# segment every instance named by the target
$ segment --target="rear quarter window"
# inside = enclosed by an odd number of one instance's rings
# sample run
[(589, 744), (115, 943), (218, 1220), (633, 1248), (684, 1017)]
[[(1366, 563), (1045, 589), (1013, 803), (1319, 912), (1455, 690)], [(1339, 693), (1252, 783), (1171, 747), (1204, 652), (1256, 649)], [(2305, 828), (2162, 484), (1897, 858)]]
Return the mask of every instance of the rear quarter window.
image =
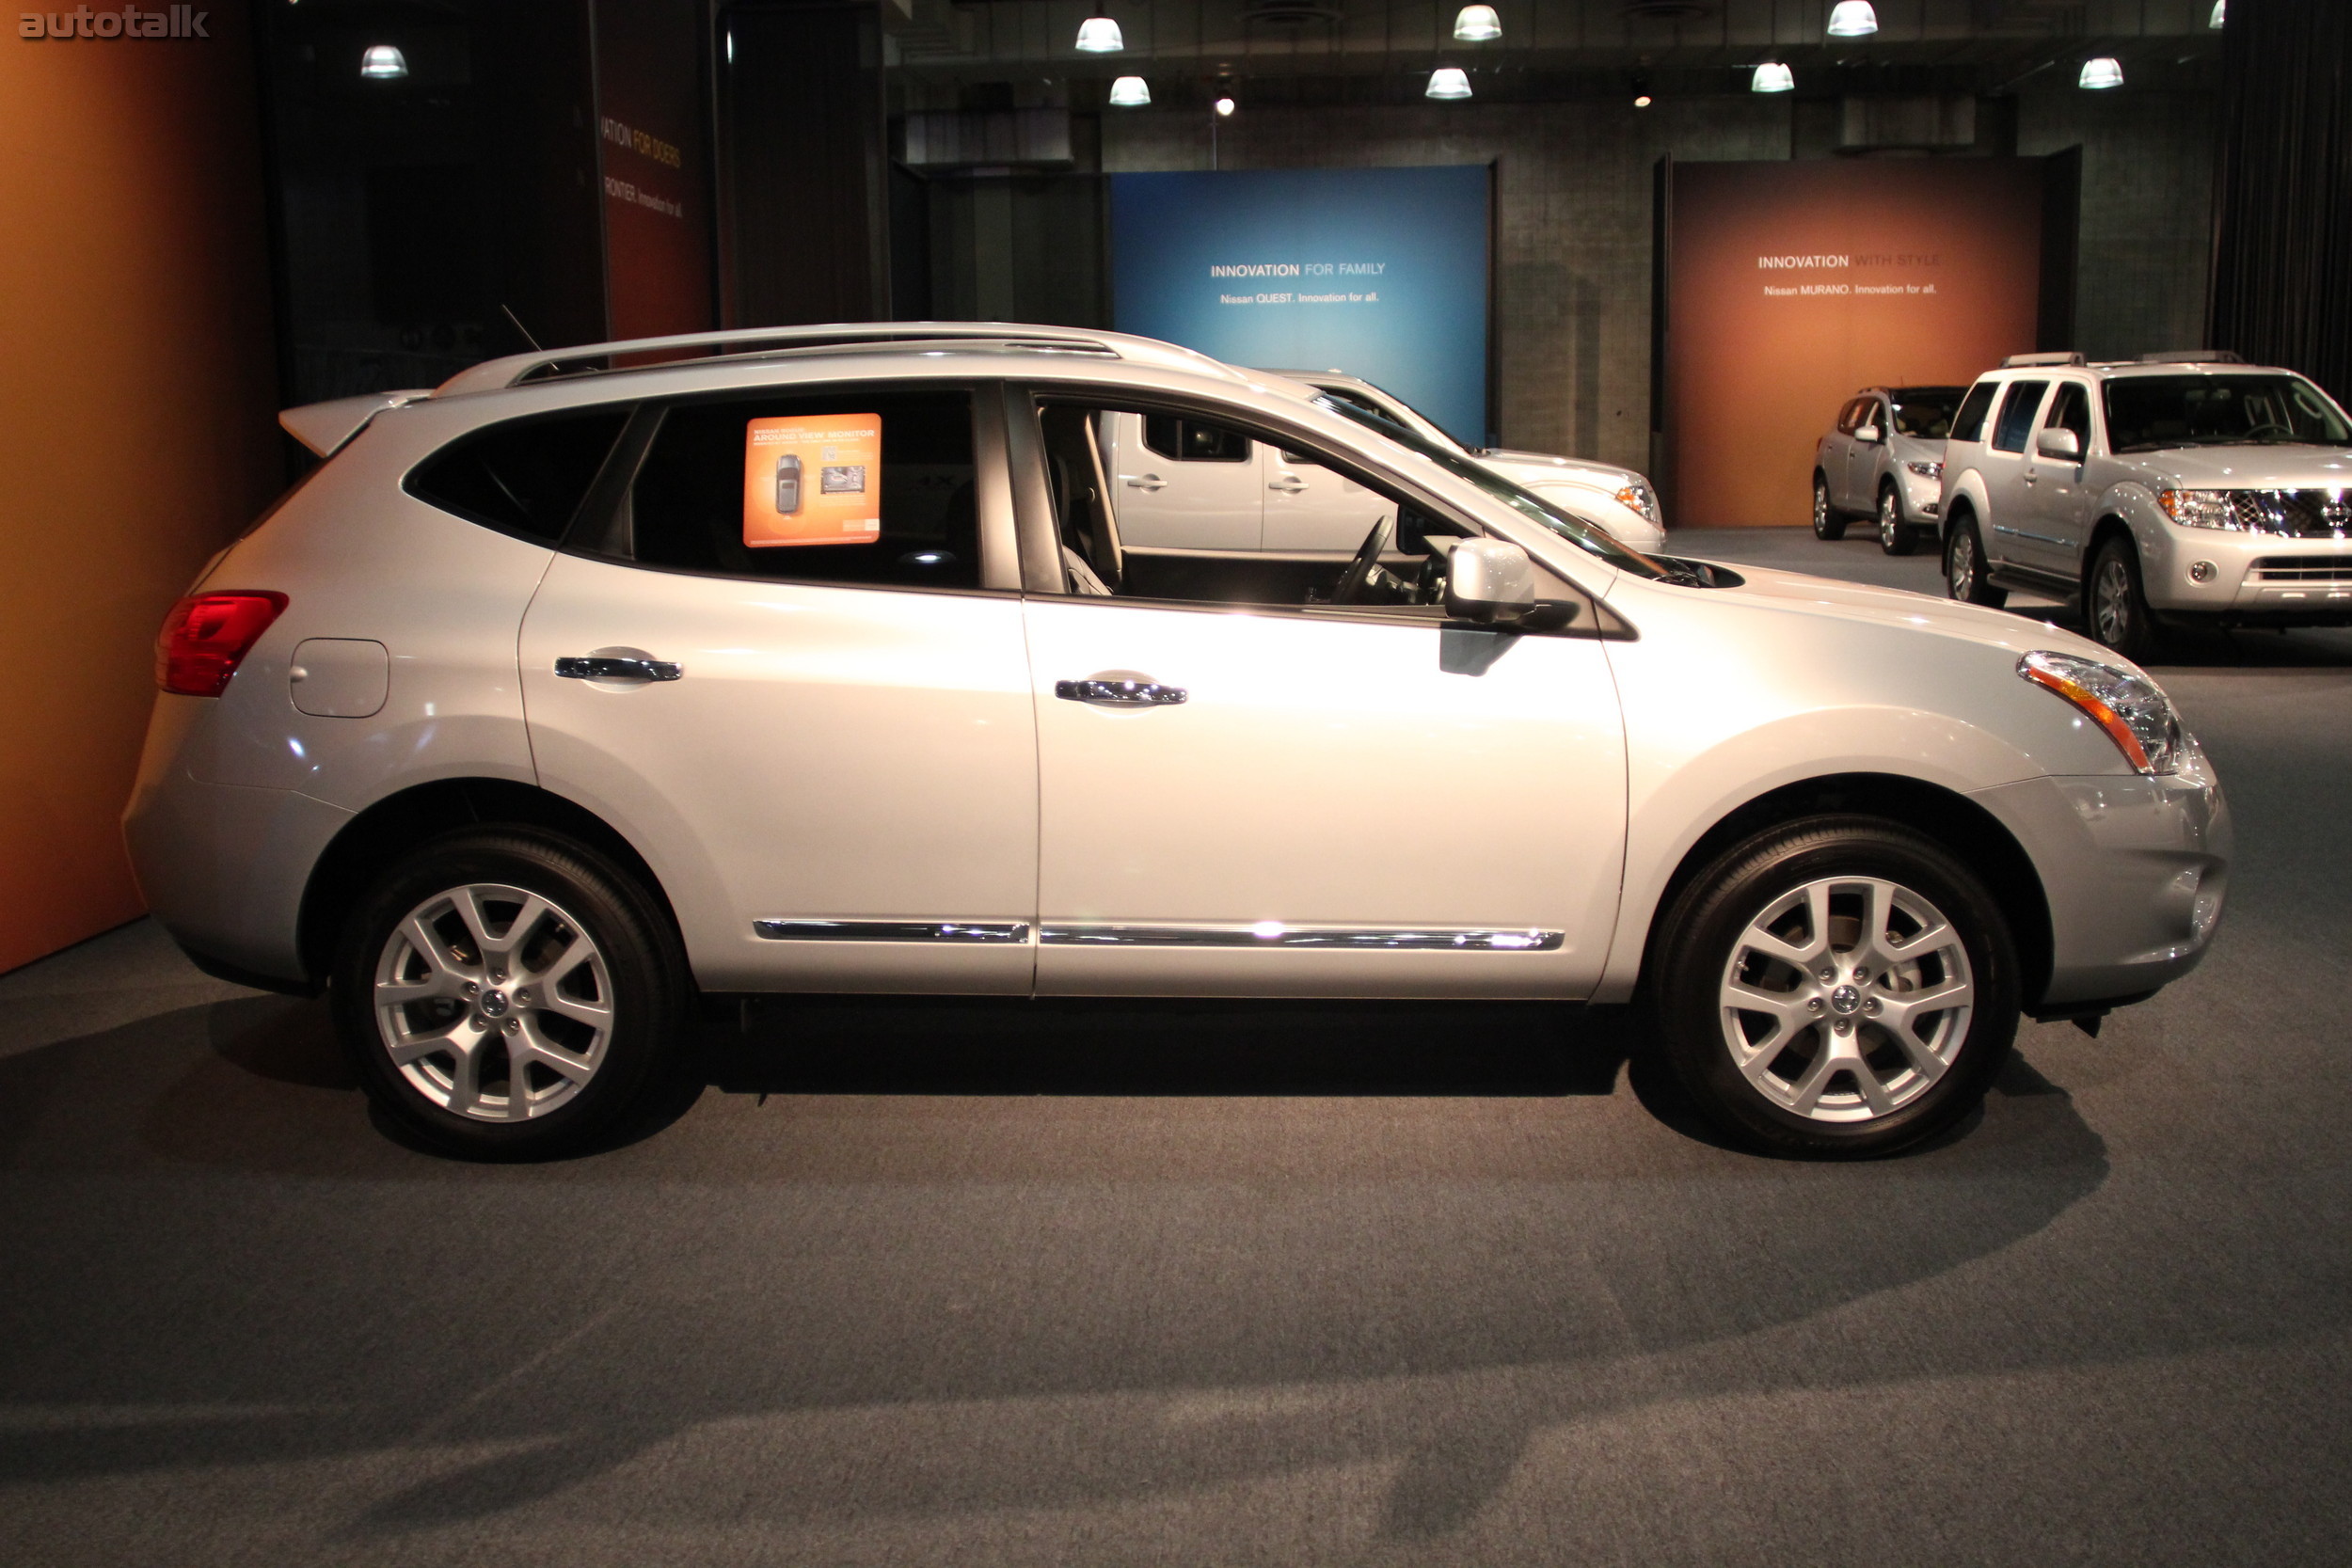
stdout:
[(415, 498), (480, 525), (550, 546), (559, 543), (627, 420), (628, 407), (602, 408), (510, 420), (469, 434), (440, 449), (410, 471), (403, 485)]

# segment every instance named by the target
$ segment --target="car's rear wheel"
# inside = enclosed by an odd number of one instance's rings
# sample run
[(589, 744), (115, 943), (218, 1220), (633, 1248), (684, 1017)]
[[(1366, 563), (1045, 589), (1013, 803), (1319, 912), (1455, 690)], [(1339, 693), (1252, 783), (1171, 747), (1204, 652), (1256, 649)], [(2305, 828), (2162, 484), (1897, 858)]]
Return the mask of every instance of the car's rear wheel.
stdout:
[(1969, 870), (1935, 843), (1890, 821), (1841, 815), (1807, 819), (1761, 833), (1719, 858), (1678, 896), (1663, 927), (1651, 1004), (1667, 1060), (1704, 1115), (1732, 1139), (1766, 1151), (1831, 1158), (1887, 1154), (1947, 1129), (1979, 1103), (2012, 1044), (2020, 1009), (2013, 942), (1997, 903)]
[(583, 845), (534, 830), (469, 830), (430, 841), (384, 874), (348, 922), (333, 984), (337, 1029), (368, 1090), (384, 1111), (421, 1140), (449, 1152), (478, 1158), (542, 1157), (593, 1147), (630, 1115), (682, 1056), (691, 1016), (691, 984), (676, 937), (652, 897), (629, 875)]
[(2087, 586), (2085, 611), (2092, 635), (2104, 645), (2137, 662), (2146, 662), (2159, 651), (2160, 634), (2150, 612), (2136, 550), (2128, 540), (2119, 535), (2107, 538), (2095, 555)]
[(1832, 504), (1825, 476), (1817, 470), (1813, 480), (1813, 504), (1812, 522), (1813, 530), (1819, 539), (1833, 542), (1842, 539), (1846, 526), (1845, 516)]
[(1972, 518), (1963, 517), (1954, 525), (1946, 547), (1945, 567), (1948, 596), (1954, 600), (1997, 609), (2006, 604), (2007, 592), (1986, 581), (1986, 566), (1981, 541)]
[(1915, 531), (1902, 520), (1899, 497), (1891, 482), (1881, 489), (1878, 501), (1877, 519), (1879, 539), (1883, 551), (1889, 556), (1909, 556), (1915, 551), (1917, 540)]

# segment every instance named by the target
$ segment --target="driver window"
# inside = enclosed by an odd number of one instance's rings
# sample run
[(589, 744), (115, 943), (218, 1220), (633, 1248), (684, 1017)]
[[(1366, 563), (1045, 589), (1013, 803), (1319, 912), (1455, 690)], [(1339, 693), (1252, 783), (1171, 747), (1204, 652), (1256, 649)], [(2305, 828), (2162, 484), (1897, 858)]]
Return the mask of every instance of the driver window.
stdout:
[(2076, 436), (2079, 451), (2089, 453), (2090, 445), (2090, 413), (2085, 388), (2077, 382), (2061, 383), (2045, 420), (2045, 428), (2069, 430)]
[[(1349, 606), (1435, 615), (1440, 613), (1444, 544), (1470, 531), (1343, 471), (1323, 453), (1268, 440), (1263, 445), (1306, 477), (1302, 482), (1278, 470), (1270, 487), (1254, 462), (1245, 470), (1225, 467), (1252, 457), (1262, 438), (1203, 420), (1055, 401), (1039, 409), (1040, 442), (1066, 592), (1076, 595), (1288, 607), (1329, 604), (1344, 590)], [(1278, 546), (1268, 542), (1268, 505), (1293, 509), (1274, 519)], [(1378, 533), (1376, 559), (1363, 560)]]

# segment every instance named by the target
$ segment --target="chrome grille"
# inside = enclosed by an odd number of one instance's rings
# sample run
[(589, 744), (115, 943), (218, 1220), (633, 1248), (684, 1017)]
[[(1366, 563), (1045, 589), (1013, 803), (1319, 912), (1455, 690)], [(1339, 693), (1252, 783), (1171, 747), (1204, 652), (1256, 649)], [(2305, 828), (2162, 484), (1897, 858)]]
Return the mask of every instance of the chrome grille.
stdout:
[(2306, 537), (2344, 538), (2352, 535), (2352, 499), (2343, 490), (2304, 489), (2283, 490), (2234, 490), (2227, 492), (2237, 525), (2246, 531)]
[(2352, 582), (2352, 555), (2343, 556), (2275, 556), (2260, 558), (2253, 563), (2251, 576), (2258, 580), (2276, 582)]

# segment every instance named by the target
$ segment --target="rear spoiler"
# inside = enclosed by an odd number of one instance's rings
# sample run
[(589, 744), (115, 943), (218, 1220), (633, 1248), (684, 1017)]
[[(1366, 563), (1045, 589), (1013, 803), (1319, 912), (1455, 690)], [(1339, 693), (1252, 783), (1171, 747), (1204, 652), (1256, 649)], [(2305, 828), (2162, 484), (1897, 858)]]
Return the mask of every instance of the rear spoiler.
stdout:
[(299, 406), (282, 411), (278, 416), (280, 426), (317, 456), (327, 458), (358, 434), (378, 412), (432, 395), (429, 389), (405, 389), (360, 395)]

